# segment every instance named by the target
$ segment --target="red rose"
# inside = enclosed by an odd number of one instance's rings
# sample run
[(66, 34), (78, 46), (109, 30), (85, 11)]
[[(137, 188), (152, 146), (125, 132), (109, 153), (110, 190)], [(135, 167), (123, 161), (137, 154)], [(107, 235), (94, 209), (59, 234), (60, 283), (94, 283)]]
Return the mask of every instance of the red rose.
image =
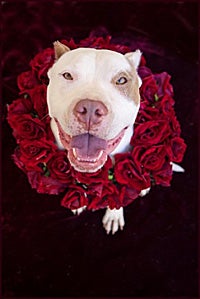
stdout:
[(34, 109), (39, 117), (40, 118), (42, 118), (48, 114), (47, 99), (47, 89), (46, 85), (42, 84), (35, 87), (35, 88), (28, 91), (27, 92), (31, 98), (31, 101), (32, 99)]
[(119, 208), (122, 206), (119, 188), (114, 184), (110, 182), (106, 183), (108, 184), (96, 184), (96, 187), (93, 183), (89, 188), (89, 203), (87, 207), (90, 210), (95, 210), (109, 207), (110, 209)]
[(162, 142), (168, 137), (170, 133), (170, 129), (168, 124), (169, 123), (164, 120), (151, 120), (153, 121), (148, 121), (144, 123), (138, 125), (135, 129), (134, 134), (131, 140), (131, 143), (133, 146), (140, 145), (147, 147), (151, 145), (154, 145)]
[(145, 169), (152, 170), (156, 170), (160, 169), (165, 162), (166, 156), (166, 146), (162, 145), (158, 145), (156, 146), (152, 146), (149, 148), (145, 148), (141, 146), (137, 146), (133, 149), (132, 154), (132, 156), (138, 165), (140, 166), (142, 165)]
[(146, 60), (144, 56), (142, 54), (140, 62), (138, 69), (139, 72), (139, 68), (144, 67), (146, 64)]
[[(104, 189), (103, 196), (103, 203), (100, 204), (103, 205), (106, 207), (108, 206), (110, 209), (114, 209), (114, 208), (118, 209), (121, 207), (127, 206), (129, 204), (135, 200), (138, 196), (140, 192), (134, 188), (130, 188), (126, 186), (122, 185), (117, 187), (116, 185), (109, 183), (111, 184), (106, 185)], [(106, 206), (105, 204), (106, 202)]]
[(111, 183), (106, 184), (103, 189), (102, 198), (106, 201), (107, 205), (110, 209), (119, 208), (123, 205), (121, 205), (120, 196), (120, 192), (116, 185), (110, 182)]
[(98, 37), (92, 36), (94, 37), (89, 37), (84, 39), (80, 41), (79, 46), (80, 47), (88, 47), (93, 48), (108, 49), (108, 48), (110, 45), (111, 36), (107, 36), (106, 38), (102, 37)]
[(31, 183), (32, 188), (36, 189), (38, 193), (44, 193), (54, 195), (56, 195), (62, 192), (66, 189), (66, 185), (59, 181), (50, 177), (45, 176), (39, 172), (35, 171), (29, 171), (27, 174), (30, 185)]
[(172, 166), (169, 162), (165, 162), (160, 170), (152, 171), (152, 173), (155, 183), (159, 185), (159, 184), (165, 186), (170, 186), (170, 184), (172, 177), (173, 172), (172, 171)]
[(77, 209), (84, 206), (88, 204), (88, 200), (87, 195), (85, 191), (82, 187), (73, 185), (69, 186), (68, 187), (68, 191), (61, 201), (61, 205), (72, 210), (75, 209)]
[(47, 48), (40, 53), (38, 54), (31, 60), (30, 65), (33, 71), (35, 71), (36, 75), (38, 79), (46, 84), (48, 83), (48, 79), (47, 74), (49, 68), (53, 65), (55, 57), (54, 56), (54, 49), (50, 48)]
[(161, 117), (164, 118), (164, 117), (171, 118), (173, 117), (175, 113), (173, 107), (174, 103), (175, 103), (172, 97), (168, 95), (166, 95), (162, 98), (163, 99), (156, 104), (158, 105), (156, 105), (160, 112)]
[(142, 82), (144, 78), (147, 77), (151, 76), (152, 74), (152, 73), (151, 69), (150, 69), (144, 65), (142, 63), (140, 67), (139, 65), (138, 72), (138, 73), (140, 77), (142, 80)]
[(136, 125), (143, 123), (147, 121), (158, 120), (161, 118), (161, 115), (159, 110), (156, 106), (152, 107), (153, 106), (148, 106), (147, 107), (146, 102), (141, 102), (141, 105), (138, 114), (136, 118), (135, 125), (136, 128), (138, 126)]
[(51, 119), (49, 115), (48, 115), (42, 119), (43, 122), (46, 127), (46, 139), (55, 143), (56, 143), (54, 134), (53, 133), (51, 129), (50, 122), (51, 124)]
[(104, 183), (108, 181), (108, 171), (112, 166), (112, 162), (110, 158), (108, 156), (108, 159), (104, 166), (96, 172), (94, 173), (86, 173), (75, 171), (76, 170), (72, 169), (72, 174), (73, 176), (77, 181), (78, 182), (86, 184), (97, 183)]
[[(62, 201), (63, 206), (72, 209), (76, 209), (86, 205), (93, 210), (104, 208), (118, 208), (128, 205), (137, 198), (141, 190), (150, 187), (150, 183), (169, 186), (172, 176), (172, 168), (171, 161), (178, 162), (182, 161), (186, 146), (180, 135), (180, 125), (175, 116), (173, 94), (173, 89), (170, 83), (170, 76), (165, 72), (158, 74), (153, 74), (151, 70), (145, 66), (146, 62), (142, 55), (138, 72), (143, 81), (140, 89), (141, 99), (140, 109), (134, 127), (135, 131), (131, 141), (133, 148), (132, 153), (116, 154), (115, 159), (115, 165), (114, 170), (110, 157), (102, 169), (94, 173), (81, 173), (76, 171), (71, 167), (64, 151), (60, 151), (55, 144), (55, 138), (50, 127), (50, 118), (48, 114), (46, 94), (48, 81), (47, 71), (54, 64), (54, 48), (48, 48), (35, 56), (30, 62), (31, 70), (19, 75), (17, 81), (21, 97), (8, 106), (8, 121), (13, 130), (13, 134), (19, 144), (14, 153), (13, 157), (15, 164), (27, 174), (30, 183), (39, 193), (58, 194), (69, 188)], [(68, 41), (61, 41), (71, 49), (82, 47), (113, 50), (124, 54), (132, 50), (127, 46), (111, 43), (111, 36), (101, 37), (92, 32), (90, 36), (78, 44), (72, 39)]]
[(27, 89), (31, 89), (35, 87), (39, 83), (34, 73), (32, 72), (34, 71), (27, 71), (22, 73), (18, 76), (17, 81), (17, 83), (20, 90), (21, 91), (23, 92), (27, 90)]
[[(65, 43), (70, 49), (74, 49), (80, 47), (84, 47), (100, 49), (106, 49), (116, 51), (121, 53), (124, 54), (131, 51), (131, 49), (127, 46), (119, 44), (115, 44), (111, 43), (111, 36), (107, 35), (105, 38), (101, 36), (99, 37), (93, 36), (95, 35), (91, 36), (82, 40), (81, 40), (79, 44), (75, 44), (74, 40), (70, 40), (70, 42), (64, 41), (64, 45)], [(143, 62), (144, 64), (144, 61)]]
[(15, 164), (17, 165), (17, 167), (26, 173), (27, 172), (26, 167), (26, 166), (20, 159), (21, 154), (20, 147), (16, 147), (13, 155), (12, 156), (13, 159)]
[(136, 190), (137, 189), (126, 187), (128, 186), (123, 186), (120, 192), (120, 198), (121, 206), (125, 207), (126, 206), (133, 202), (134, 200), (138, 198), (140, 191)]
[(99, 183), (92, 184), (88, 186), (87, 195), (88, 193), (88, 200), (89, 198), (87, 209), (91, 210), (95, 210), (105, 208), (109, 206), (111, 208), (116, 208), (120, 206), (120, 200), (118, 188), (113, 183), (109, 182), (105, 184)]
[(17, 114), (27, 114), (31, 112), (33, 108), (33, 105), (30, 99), (30, 98), (26, 97), (28, 98), (21, 98), (17, 99), (11, 103), (8, 107), (8, 120), (12, 118), (12, 115)]
[(154, 78), (156, 82), (158, 87), (158, 91), (157, 94), (158, 98), (160, 98), (164, 96), (166, 94), (170, 96), (173, 96), (173, 88), (171, 84), (170, 83), (171, 76), (167, 73), (165, 72), (160, 73), (162, 74), (156, 74), (155, 73)]
[(101, 183), (96, 183), (84, 184), (81, 185), (85, 185), (87, 188), (87, 194), (88, 194), (90, 199), (93, 198), (100, 198), (102, 197), (103, 187), (104, 189), (104, 184), (100, 182)]
[(89, 210), (95, 210), (104, 208), (108, 207), (108, 200), (106, 196), (105, 197), (103, 193), (104, 187), (104, 185), (100, 183), (101, 184), (93, 184), (89, 185), (89, 193), (88, 191), (89, 197), (88, 195), (89, 200), (87, 208)]
[(153, 75), (149, 75), (151, 76), (144, 77), (142, 81), (142, 86), (140, 88), (140, 94), (142, 99), (148, 101), (153, 102), (151, 103), (155, 102), (155, 95), (156, 95), (158, 91), (158, 87), (155, 80)]
[(68, 183), (72, 181), (71, 171), (71, 167), (69, 162), (65, 151), (57, 151), (51, 158), (48, 162), (47, 165), (47, 167), (50, 173), (50, 176), (55, 179), (57, 179), (62, 182), (64, 183)]
[(79, 47), (78, 43), (77, 45), (72, 37), (69, 41), (64, 39), (60, 41), (62, 42), (60, 43), (63, 43), (64, 44), (72, 50), (78, 48)]
[(140, 191), (140, 190), (148, 188), (150, 185), (150, 178), (149, 173), (148, 173), (137, 164), (135, 162), (131, 154), (118, 154), (116, 155), (115, 156), (115, 167), (114, 172), (116, 181), (121, 184), (123, 184)]
[(53, 143), (48, 141), (45, 139), (42, 139), (38, 140), (33, 140), (35, 141), (29, 140), (22, 140), (20, 144), (20, 153), (21, 153), (20, 157), (20, 161), (25, 165), (27, 170), (32, 170), (37, 169), (37, 170), (42, 172), (42, 169), (39, 164), (42, 163), (47, 163), (50, 159), (57, 149), (57, 147)]
[(168, 95), (164, 95), (162, 99), (152, 104), (151, 104), (145, 100), (142, 100), (140, 106), (140, 107), (136, 120), (135, 124), (137, 125), (138, 123), (140, 124), (147, 121), (152, 120), (161, 120), (165, 119), (169, 120), (174, 117), (175, 113), (173, 108), (174, 102), (173, 98), (172, 97)]
[(183, 158), (186, 149), (186, 145), (184, 141), (181, 137), (173, 137), (169, 142), (168, 152), (170, 159), (170, 161), (177, 162), (181, 162)]
[(170, 83), (169, 82), (171, 77), (165, 72), (162, 72), (164, 73), (146, 76), (143, 78), (142, 85), (140, 89), (140, 93), (143, 100), (150, 101), (148, 102), (154, 103), (160, 99), (166, 94), (171, 95), (169, 96), (173, 95), (173, 89)]
[(110, 50), (118, 52), (122, 54), (124, 54), (130, 52), (131, 52), (131, 50), (128, 46), (116, 44), (111, 44), (105, 47), (105, 48)]
[(23, 116), (15, 114), (8, 116), (8, 121), (13, 130), (13, 134), (17, 141), (18, 142), (23, 139), (30, 139), (28, 140), (37, 139), (45, 136), (45, 126), (43, 122), (36, 118), (33, 118), (31, 115), (27, 114), (23, 114)]
[(169, 123), (171, 130), (171, 136), (173, 137), (180, 136), (181, 132), (181, 129), (180, 124), (175, 115), (173, 116), (175, 117), (172, 117)]

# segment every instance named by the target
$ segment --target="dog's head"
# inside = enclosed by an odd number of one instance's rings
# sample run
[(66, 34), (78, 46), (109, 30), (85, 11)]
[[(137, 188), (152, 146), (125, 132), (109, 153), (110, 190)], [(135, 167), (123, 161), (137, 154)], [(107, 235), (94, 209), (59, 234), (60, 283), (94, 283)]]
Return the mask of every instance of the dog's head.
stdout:
[(83, 172), (94, 172), (101, 168), (106, 161), (109, 154), (118, 152), (124, 150), (131, 138), (133, 125), (139, 108), (140, 100), (139, 89), (141, 81), (137, 73), (137, 68), (140, 62), (141, 54), (140, 50), (123, 55), (117, 52), (106, 50), (99, 50), (88, 48), (80, 48), (72, 50), (59, 42), (54, 43), (56, 61), (48, 73), (50, 79), (47, 91), (47, 98), (49, 113), (52, 119), (52, 129), (57, 140), (68, 152), (68, 157), (71, 164), (76, 170)]

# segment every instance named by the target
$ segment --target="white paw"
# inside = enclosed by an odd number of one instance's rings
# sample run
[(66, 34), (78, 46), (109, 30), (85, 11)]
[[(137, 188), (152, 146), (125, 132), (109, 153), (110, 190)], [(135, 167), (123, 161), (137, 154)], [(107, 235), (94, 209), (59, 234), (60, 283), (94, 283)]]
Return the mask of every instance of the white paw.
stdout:
[(119, 209), (111, 209), (107, 208), (106, 212), (102, 220), (103, 224), (104, 227), (107, 233), (108, 234), (109, 234), (111, 230), (113, 235), (114, 234), (118, 231), (119, 227), (122, 231), (125, 224), (123, 212), (123, 208), (122, 207)]
[(146, 189), (144, 189), (142, 190), (139, 195), (140, 196), (142, 197), (149, 193), (150, 189), (150, 187)]
[(71, 211), (75, 214), (73, 215), (80, 215), (86, 208), (86, 206), (83, 206), (83, 207), (76, 209), (75, 209)]
[(179, 165), (175, 163), (171, 162), (170, 164), (172, 165), (172, 170), (175, 172), (184, 172), (185, 171), (184, 168), (183, 168)]

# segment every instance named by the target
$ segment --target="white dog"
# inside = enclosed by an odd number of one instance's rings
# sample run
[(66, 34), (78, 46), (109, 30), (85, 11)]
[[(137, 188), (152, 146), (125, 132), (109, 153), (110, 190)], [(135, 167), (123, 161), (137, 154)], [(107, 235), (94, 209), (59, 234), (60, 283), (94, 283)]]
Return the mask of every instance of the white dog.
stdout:
[[(101, 168), (106, 161), (108, 155), (124, 152), (128, 150), (130, 139), (133, 133), (133, 125), (139, 109), (140, 103), (140, 99), (139, 88), (141, 84), (141, 80), (137, 73), (137, 68), (140, 62), (141, 54), (139, 50), (124, 55), (110, 50), (99, 50), (87, 48), (80, 48), (71, 50), (60, 42), (55, 42), (54, 45), (56, 61), (48, 73), (50, 81), (48, 86), (47, 95), (48, 108), (51, 119), (51, 127), (59, 147), (64, 148), (68, 151), (68, 158), (71, 164), (77, 171), (84, 172), (94, 172)], [(123, 208), (111, 210), (109, 206), (103, 219), (103, 224), (108, 234), (111, 230), (113, 234), (119, 229), (123, 229), (124, 223)], [(84, 208), (81, 208), (74, 212), (79, 214)], [(141, 195), (145, 195), (147, 191), (143, 191)]]

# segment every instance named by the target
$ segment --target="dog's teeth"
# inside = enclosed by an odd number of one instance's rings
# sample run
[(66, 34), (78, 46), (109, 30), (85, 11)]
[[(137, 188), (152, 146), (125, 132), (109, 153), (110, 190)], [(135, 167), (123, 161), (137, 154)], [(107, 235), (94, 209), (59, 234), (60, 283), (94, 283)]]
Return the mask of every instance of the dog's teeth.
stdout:
[(103, 154), (103, 150), (101, 150), (97, 158), (93, 159), (88, 158), (84, 158), (84, 159), (79, 157), (77, 154), (76, 149), (74, 148), (72, 148), (73, 156), (80, 162), (84, 162), (95, 163), (101, 158)]
[(72, 148), (73, 154), (76, 159), (77, 157), (76, 149), (74, 148)]
[(101, 150), (97, 158), (97, 160), (99, 160), (103, 154), (103, 150)]

